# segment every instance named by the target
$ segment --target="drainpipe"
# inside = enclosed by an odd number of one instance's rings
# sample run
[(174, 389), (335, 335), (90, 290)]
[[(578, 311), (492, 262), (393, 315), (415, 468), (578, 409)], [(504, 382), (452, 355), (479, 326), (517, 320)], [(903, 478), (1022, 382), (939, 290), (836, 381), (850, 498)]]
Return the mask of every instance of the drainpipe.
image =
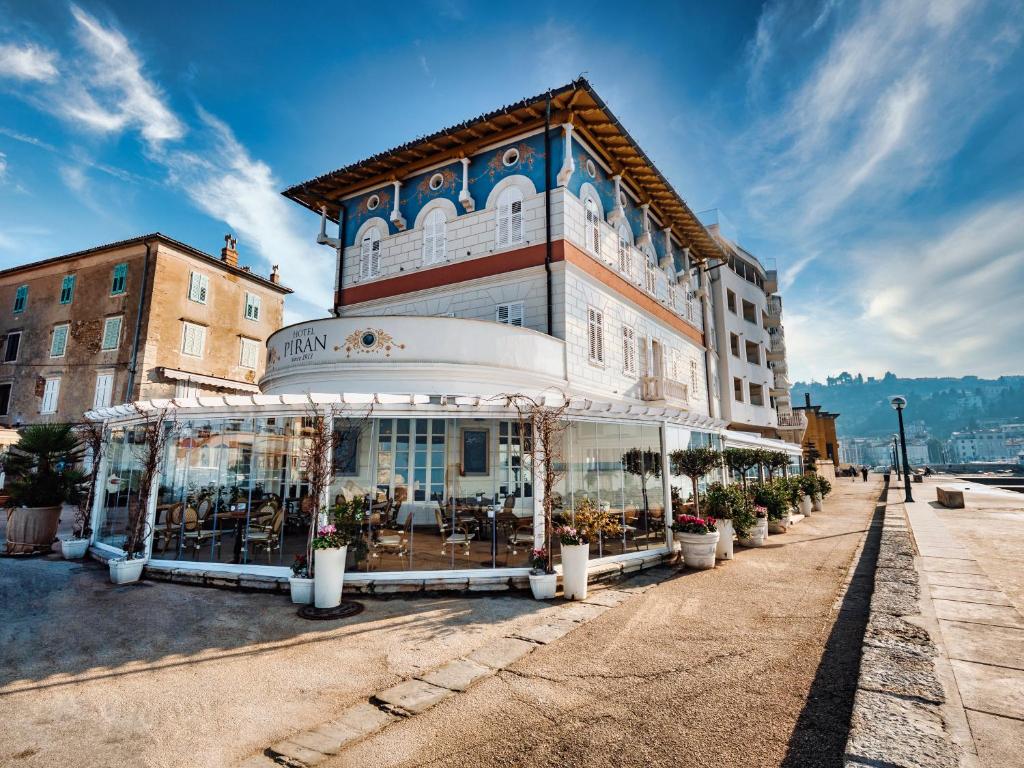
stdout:
[(135, 327), (124, 402), (131, 402), (136, 376), (139, 344), (141, 333), (142, 320), (147, 298), (147, 287), (151, 255), (152, 243), (147, 242), (143, 270), (138, 309)]
[(342, 316), (343, 298), (344, 264), (345, 231), (346, 221), (346, 209), (343, 203), (339, 203), (338, 228), (338, 237), (339, 241), (337, 249), (337, 256), (338, 270), (336, 298), (334, 312), (335, 317)]
[(715, 418), (720, 415), (715, 413), (712, 378), (710, 374), (712, 369), (713, 359), (709, 338), (710, 324), (709, 298), (710, 294), (710, 280), (704, 261), (699, 265), (700, 283), (699, 287), (701, 304), (702, 320), (704, 331), (704, 346), (706, 381), (709, 405), (709, 416)]
[(546, 100), (544, 141), (545, 151), (545, 216), (546, 246), (545, 259), (547, 314), (547, 332), (549, 336), (553, 334), (552, 274), (551, 203), (550, 197), (551, 161), (550, 123), (551, 109), (551, 94), (549, 90)]

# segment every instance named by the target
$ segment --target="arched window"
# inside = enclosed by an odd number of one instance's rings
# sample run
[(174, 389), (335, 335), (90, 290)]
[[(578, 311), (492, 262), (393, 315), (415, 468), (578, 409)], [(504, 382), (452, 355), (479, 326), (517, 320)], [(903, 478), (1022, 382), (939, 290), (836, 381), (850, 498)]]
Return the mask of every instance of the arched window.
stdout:
[(586, 249), (596, 255), (600, 255), (601, 251), (601, 235), (600, 226), (601, 216), (596, 202), (592, 197), (588, 197), (585, 202), (585, 245)]
[(524, 233), (522, 209), (523, 194), (519, 187), (511, 186), (501, 192), (498, 198), (497, 205), (496, 246), (499, 248), (522, 243), (524, 239)]
[(618, 226), (618, 267), (623, 274), (630, 275), (632, 262), (631, 254), (630, 231), (627, 224), (624, 222)]
[(361, 243), (359, 276), (362, 280), (379, 276), (380, 272), (380, 233), (377, 227), (370, 227), (363, 236)]
[(425, 216), (423, 227), (423, 264), (428, 265), (444, 262), (446, 257), (446, 217), (443, 210), (436, 208)]

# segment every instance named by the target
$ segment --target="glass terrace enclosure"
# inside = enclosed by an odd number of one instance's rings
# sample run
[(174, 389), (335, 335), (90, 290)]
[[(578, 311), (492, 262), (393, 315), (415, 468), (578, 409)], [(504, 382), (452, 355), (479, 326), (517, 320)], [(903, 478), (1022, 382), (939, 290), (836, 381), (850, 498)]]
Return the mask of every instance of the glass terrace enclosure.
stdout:
[[(359, 539), (349, 547), (347, 570), (372, 575), (378, 573), (527, 568), (531, 550), (542, 543), (540, 468), (533, 465), (532, 434), (514, 411), (488, 404), (453, 404), (441, 398), (387, 396), (393, 402), (352, 405), (341, 402), (313, 404), (306, 396), (225, 398), (219, 406), (176, 407), (164, 412), (168, 435), (160, 480), (149, 501), (138, 498), (143, 443), (142, 416), (128, 405), (106, 410), (108, 440), (94, 515), (97, 546), (117, 552), (124, 544), (129, 506), (148, 502), (150, 567), (207, 567), (284, 574), (304, 547), (318, 507), (362, 497), (369, 511)], [(683, 423), (636, 418), (636, 414), (589, 414), (586, 404), (570, 409), (562, 440), (559, 483), (553, 499), (557, 521), (571, 522), (578, 499), (589, 498), (620, 520), (622, 535), (593, 542), (591, 558), (643, 556), (670, 545), (665, 509), (673, 493), (687, 499), (692, 485), (686, 477), (665, 477), (668, 452), (681, 447), (718, 444), (718, 436)], [(328, 417), (333, 437), (329, 489), (319, 504), (310, 496), (307, 451), (318, 413)]]

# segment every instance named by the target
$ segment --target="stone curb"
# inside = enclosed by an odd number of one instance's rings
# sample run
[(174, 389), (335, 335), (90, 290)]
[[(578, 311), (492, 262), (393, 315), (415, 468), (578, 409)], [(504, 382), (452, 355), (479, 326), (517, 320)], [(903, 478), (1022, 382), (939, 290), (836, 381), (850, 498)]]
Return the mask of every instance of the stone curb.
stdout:
[(401, 720), (423, 713), (440, 703), (468, 690), (471, 686), (504, 670), (544, 645), (555, 641), (582, 625), (594, 620), (610, 609), (650, 589), (675, 574), (675, 569), (641, 572), (619, 588), (602, 590), (579, 602), (569, 602), (559, 606), (556, 613), (539, 623), (493, 640), (469, 653), (370, 696), (368, 700), (349, 707), (337, 719), (308, 730), (295, 733), (239, 764), (239, 768), (305, 768), (317, 765), (350, 746)]
[[(887, 768), (958, 768), (962, 749), (952, 741), (940, 709), (945, 700), (944, 690), (936, 672), (935, 660), (938, 652), (927, 631), (906, 618), (921, 614), (919, 577), (914, 562), (915, 548), (902, 513), (885, 509), (868, 622), (864, 636), (858, 683), (851, 719), (844, 764), (848, 768), (883, 765)], [(885, 504), (887, 489), (879, 501)]]

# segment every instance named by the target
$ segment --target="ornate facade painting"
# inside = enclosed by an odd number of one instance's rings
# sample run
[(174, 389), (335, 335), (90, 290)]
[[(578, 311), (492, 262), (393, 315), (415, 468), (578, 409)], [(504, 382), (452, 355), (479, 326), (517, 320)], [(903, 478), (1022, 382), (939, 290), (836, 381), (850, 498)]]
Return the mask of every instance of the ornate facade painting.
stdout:
[[(391, 352), (396, 349), (404, 349), (406, 344), (396, 342), (392, 336), (382, 329), (369, 328), (354, 331), (345, 338), (344, 347), (347, 357), (351, 357), (353, 353), (361, 354), (383, 353), (384, 357), (390, 357)], [(334, 347), (334, 351), (340, 351), (341, 345)]]
[(533, 147), (526, 143), (519, 143), (514, 147), (518, 152), (518, 160), (510, 166), (506, 166), (503, 161), (503, 156), (511, 147), (502, 147), (495, 151), (480, 174), (471, 180), (474, 183), (486, 177), (492, 182), (498, 177), (510, 173), (515, 173), (524, 168), (532, 170), (540, 155)]
[[(457, 177), (455, 170), (451, 168), (444, 168), (424, 176), (415, 187), (414, 194), (417, 203), (422, 206), (425, 200), (448, 195), (454, 195), (461, 187), (461, 178)], [(442, 185), (436, 189), (430, 189), (430, 179), (438, 173), (442, 176)], [(406, 204), (407, 200), (402, 199), (402, 205)]]

